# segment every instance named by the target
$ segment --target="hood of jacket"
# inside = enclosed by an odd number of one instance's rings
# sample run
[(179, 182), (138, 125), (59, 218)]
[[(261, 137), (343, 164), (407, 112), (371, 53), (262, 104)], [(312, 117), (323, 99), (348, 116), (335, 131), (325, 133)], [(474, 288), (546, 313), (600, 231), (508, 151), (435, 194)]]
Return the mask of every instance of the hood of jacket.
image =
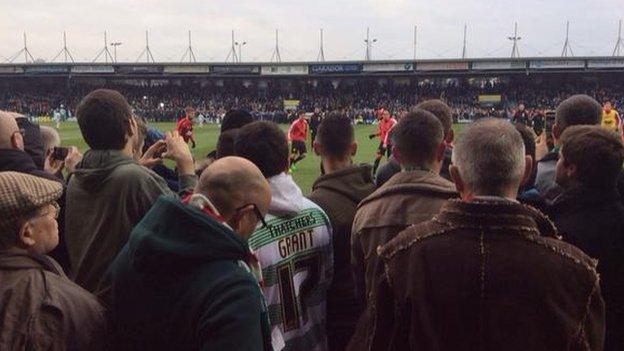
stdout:
[(369, 195), (375, 189), (372, 174), (372, 167), (366, 163), (359, 165), (354, 165), (338, 171), (323, 175), (316, 180), (312, 187), (313, 191), (320, 189), (325, 189), (342, 195), (350, 199), (356, 204)]
[(71, 175), (80, 186), (88, 191), (95, 191), (103, 184), (107, 182), (109, 177), (116, 168), (122, 165), (129, 164), (136, 164), (135, 160), (125, 155), (119, 150), (88, 150), (84, 155), (82, 161), (77, 165), (76, 169)]
[(126, 247), (128, 257), (133, 268), (140, 274), (167, 274), (184, 273), (201, 264), (212, 261), (223, 260), (247, 260), (250, 253), (246, 240), (235, 233), (229, 228), (210, 217), (195, 207), (183, 204), (179, 200), (161, 195), (151, 209), (133, 230)]
[(271, 199), (268, 213), (275, 216), (286, 216), (295, 214), (307, 207), (302, 191), (294, 181), (291, 176), (285, 173), (280, 173), (280, 174), (267, 179), (271, 190)]

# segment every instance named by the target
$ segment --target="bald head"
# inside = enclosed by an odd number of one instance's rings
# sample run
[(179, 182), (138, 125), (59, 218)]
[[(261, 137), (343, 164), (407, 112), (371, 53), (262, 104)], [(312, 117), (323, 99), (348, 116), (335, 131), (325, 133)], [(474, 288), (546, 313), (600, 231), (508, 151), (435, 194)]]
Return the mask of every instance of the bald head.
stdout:
[(476, 195), (502, 196), (517, 190), (526, 172), (525, 148), (521, 135), (510, 122), (500, 119), (490, 118), (476, 121), (462, 131), (453, 151), (452, 162), (460, 176), (463, 184), (468, 191)]
[(5, 149), (9, 149), (18, 148), (14, 139), (15, 139), (16, 134), (19, 130), (14, 114), (9, 112), (4, 111), (0, 111), (0, 148)]
[(195, 191), (208, 197), (223, 216), (227, 218), (232, 215), (236, 208), (248, 204), (255, 204), (261, 213), (265, 214), (268, 208), (271, 196), (270, 188), (268, 183), (262, 173), (252, 162), (240, 157), (224, 157), (214, 162), (202, 173), (198, 184)]

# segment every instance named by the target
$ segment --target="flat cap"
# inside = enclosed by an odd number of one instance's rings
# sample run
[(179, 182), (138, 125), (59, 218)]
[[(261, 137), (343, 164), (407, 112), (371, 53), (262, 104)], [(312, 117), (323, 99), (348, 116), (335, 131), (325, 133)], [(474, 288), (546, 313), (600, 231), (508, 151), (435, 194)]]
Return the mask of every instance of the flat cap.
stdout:
[(56, 201), (61, 195), (63, 189), (61, 183), (22, 173), (14, 172), (0, 172), (0, 231), (6, 230), (12, 227), (16, 220), (29, 213), (45, 205)]

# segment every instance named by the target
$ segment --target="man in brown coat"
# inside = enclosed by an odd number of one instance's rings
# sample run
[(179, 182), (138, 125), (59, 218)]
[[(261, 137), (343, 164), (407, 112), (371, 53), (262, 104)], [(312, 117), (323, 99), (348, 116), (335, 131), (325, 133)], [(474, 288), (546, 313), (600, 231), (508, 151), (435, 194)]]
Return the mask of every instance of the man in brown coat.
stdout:
[(431, 113), (418, 108), (403, 118), (393, 129), (393, 154), (402, 166), (402, 172), (395, 175), (383, 186), (361, 202), (355, 217), (352, 232), (352, 265), (358, 298), (363, 302), (368, 298), (374, 278), (383, 272), (382, 266), (378, 265), (377, 247), (385, 244), (401, 231), (410, 225), (422, 222), (433, 217), (445, 201), (456, 196), (455, 185), (439, 176), (446, 146), (444, 140), (444, 131), (441, 122)]
[(68, 279), (57, 262), (45, 254), (56, 247), (59, 239), (56, 219), (58, 215), (58, 206), (55, 201), (62, 195), (62, 185), (57, 182), (17, 172), (0, 172), (0, 350), (20, 351), (25, 350), (99, 350), (103, 348), (105, 324), (104, 311), (96, 298)]
[(332, 114), (321, 121), (313, 146), (315, 153), (320, 156), (324, 173), (315, 182), (309, 198), (323, 209), (329, 218), (332, 228), (332, 236), (334, 256), (334, 277), (327, 294), (327, 330), (329, 349), (343, 351), (352, 335), (358, 317), (364, 306), (356, 300), (350, 260), (350, 240), (353, 220), (358, 203), (376, 189), (372, 179), (372, 169), (370, 165), (353, 165), (352, 158), (358, 151), (350, 118), (340, 114)]
[(560, 240), (552, 222), (540, 212), (515, 200), (520, 183), (531, 174), (532, 159), (524, 156), (524, 146), (521, 136), (508, 121), (494, 119), (485, 119), (476, 122), (464, 131), (455, 147), (450, 171), (462, 200), (450, 200), (433, 219), (408, 228), (380, 250), (380, 257), (385, 267), (383, 278), (379, 280), (368, 306), (370, 319), (361, 322), (350, 345), (350, 350), (602, 350), (604, 339), (604, 303), (600, 293), (596, 263), (575, 247)]

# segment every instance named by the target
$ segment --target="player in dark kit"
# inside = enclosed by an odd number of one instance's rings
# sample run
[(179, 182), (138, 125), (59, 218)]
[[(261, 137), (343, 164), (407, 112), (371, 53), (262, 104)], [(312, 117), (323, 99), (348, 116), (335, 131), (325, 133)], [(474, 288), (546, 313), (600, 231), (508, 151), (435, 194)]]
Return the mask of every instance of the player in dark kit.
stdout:
[(311, 144), (313, 144), (315, 140), (318, 128), (322, 120), (321, 112), (320, 108), (316, 107), (313, 114), (310, 119), (310, 123), (309, 123), (311, 135)]
[(196, 148), (196, 144), (194, 139), (192, 129), (193, 131), (193, 120), (195, 116), (195, 109), (188, 105), (185, 109), (185, 116), (177, 122), (176, 130), (178, 131), (179, 135), (183, 137), (184, 140), (187, 144), (190, 140), (192, 144), (192, 148)]
[(526, 125), (530, 124), (529, 123), (529, 115), (528, 111), (525, 110), (525, 106), (523, 104), (519, 104), (518, 109), (518, 111), (514, 114), (513, 118), (513, 122), (516, 123), (520, 123)]

